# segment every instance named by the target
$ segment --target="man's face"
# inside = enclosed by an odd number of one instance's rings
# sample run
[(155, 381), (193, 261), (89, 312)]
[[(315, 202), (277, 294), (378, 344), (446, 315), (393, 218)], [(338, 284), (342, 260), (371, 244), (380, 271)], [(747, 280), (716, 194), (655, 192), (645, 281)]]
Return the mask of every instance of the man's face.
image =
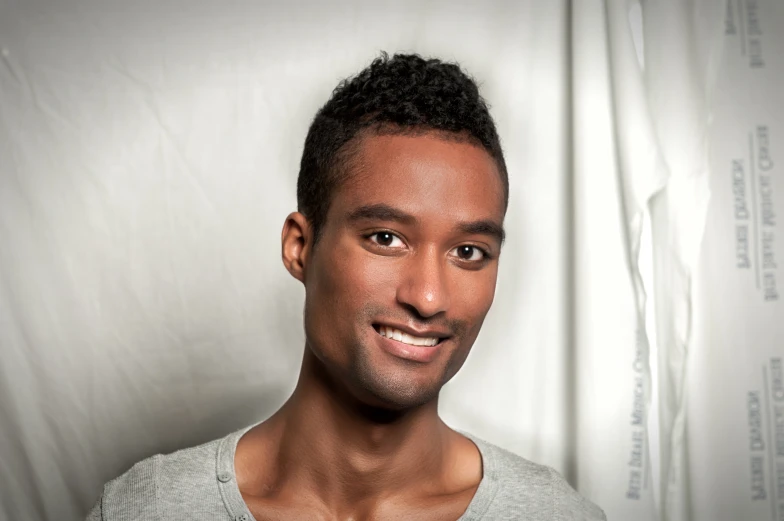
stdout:
[(437, 397), (441, 388), (462, 367), (494, 298), (504, 213), (502, 184), (495, 162), (485, 150), (469, 143), (445, 140), (431, 133), (417, 136), (393, 135), (371, 135), (362, 139), (348, 180), (335, 191), (322, 234), (305, 267), (306, 304), (305, 325), (308, 347), (321, 360), (331, 377), (367, 405), (399, 410), (425, 404)]

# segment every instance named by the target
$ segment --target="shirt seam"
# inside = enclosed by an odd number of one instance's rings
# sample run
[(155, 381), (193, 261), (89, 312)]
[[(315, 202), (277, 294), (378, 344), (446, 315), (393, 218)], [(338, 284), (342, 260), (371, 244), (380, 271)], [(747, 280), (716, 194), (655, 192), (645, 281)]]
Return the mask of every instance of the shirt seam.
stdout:
[[(498, 473), (496, 453), (494, 448), (482, 439), (471, 437), (473, 436), (467, 435), (478, 447), (483, 458), (483, 481), (487, 478), (487, 484), (490, 490), (490, 493), (486, 500), (475, 509), (470, 505), (464, 521), (481, 521), (485, 516), (492, 506), (496, 496), (502, 487), (497, 475)], [(486, 456), (487, 461), (484, 460)]]
[[(225, 436), (219, 441), (216, 453), (215, 468), (215, 476), (219, 476), (222, 471), (222, 466), (223, 454), (226, 449), (228, 444), (227, 439), (232, 435), (230, 434)], [(214, 479), (213, 482), (218, 489), (219, 494), (226, 510), (231, 519), (235, 519), (235, 513), (232, 507), (231, 501), (227, 496), (228, 492), (219, 480)]]
[(548, 467), (549, 474), (550, 478), (549, 488), (549, 492), (552, 505), (553, 518), (562, 515), (558, 508), (558, 503), (556, 500), (555, 487), (555, 483), (556, 477), (554, 468)]
[(478, 514), (477, 520), (481, 520), (489, 510), (493, 503), (497, 494), (500, 490), (502, 485), (498, 479), (497, 472), (498, 474), (497, 461), (495, 451), (492, 447), (488, 447), (487, 452), (491, 461), (490, 467), (492, 471), (490, 476), (492, 480), (491, 484), (493, 485), (492, 492), (486, 503), (484, 508)]
[(160, 454), (153, 457), (153, 471), (154, 493), (155, 498), (154, 507), (154, 515), (156, 520), (160, 520), (161, 518), (159, 510), (160, 501), (159, 486), (159, 476), (160, 460), (161, 456)]

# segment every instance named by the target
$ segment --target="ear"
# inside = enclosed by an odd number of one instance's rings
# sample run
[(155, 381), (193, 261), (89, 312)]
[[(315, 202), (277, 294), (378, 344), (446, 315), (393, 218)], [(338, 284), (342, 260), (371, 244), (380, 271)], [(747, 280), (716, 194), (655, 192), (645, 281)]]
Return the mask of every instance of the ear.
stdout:
[(292, 276), (304, 284), (307, 261), (310, 251), (310, 241), (311, 228), (307, 219), (301, 212), (293, 212), (287, 216), (283, 226), (281, 239), (282, 247), (282, 258), (284, 266)]

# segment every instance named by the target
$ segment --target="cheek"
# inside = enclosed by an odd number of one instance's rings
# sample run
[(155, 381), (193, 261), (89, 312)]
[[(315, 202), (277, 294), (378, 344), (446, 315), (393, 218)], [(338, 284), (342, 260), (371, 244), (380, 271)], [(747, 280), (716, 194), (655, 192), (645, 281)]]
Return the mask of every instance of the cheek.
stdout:
[(336, 297), (335, 304), (344, 309), (353, 309), (357, 310), (365, 308), (377, 300), (385, 301), (385, 296), (394, 294), (397, 274), (394, 265), (382, 257), (374, 255), (361, 248), (354, 246), (336, 248), (330, 256), (328, 273), (323, 274), (328, 281), (328, 291)]
[(496, 282), (495, 269), (480, 272), (468, 273), (462, 273), (459, 279), (453, 287), (452, 316), (463, 321), (464, 330), (460, 333), (457, 344), (446, 366), (445, 381), (449, 381), (458, 372), (465, 362), (478, 336), (485, 318), (493, 302)]
[(306, 306), (312, 319), (321, 327), (329, 323), (330, 328), (336, 331), (345, 333), (358, 320), (363, 318), (363, 313), (378, 304), (387, 303), (390, 294), (394, 299), (394, 287), (395, 274), (388, 264), (381, 262), (379, 257), (375, 257), (365, 250), (348, 244), (338, 242), (329, 248), (320, 251), (312, 264), (313, 268), (309, 274), (306, 289)]
[(452, 305), (456, 315), (468, 319), (472, 325), (477, 322), (481, 323), (493, 303), (496, 283), (496, 268), (489, 268), (478, 272), (460, 272), (453, 285), (452, 296)]

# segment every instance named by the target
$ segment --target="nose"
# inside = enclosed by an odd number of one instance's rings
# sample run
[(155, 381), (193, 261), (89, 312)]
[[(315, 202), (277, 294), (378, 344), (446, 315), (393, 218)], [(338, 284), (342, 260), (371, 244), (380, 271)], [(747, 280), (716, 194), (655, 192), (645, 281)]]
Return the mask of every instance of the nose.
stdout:
[(449, 293), (446, 282), (445, 266), (436, 249), (423, 250), (412, 256), (407, 264), (400, 284), (397, 291), (397, 301), (403, 305), (411, 308), (422, 318), (429, 318), (447, 310), (449, 305)]

